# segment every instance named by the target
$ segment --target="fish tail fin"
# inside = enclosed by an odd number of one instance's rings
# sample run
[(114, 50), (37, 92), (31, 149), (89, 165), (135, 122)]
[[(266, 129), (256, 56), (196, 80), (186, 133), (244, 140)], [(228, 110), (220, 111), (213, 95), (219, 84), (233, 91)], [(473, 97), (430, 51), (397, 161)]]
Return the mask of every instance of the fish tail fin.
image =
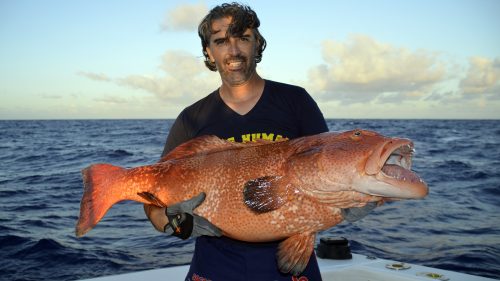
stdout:
[(80, 237), (92, 229), (104, 216), (107, 211), (116, 203), (124, 199), (125, 198), (118, 198), (116, 195), (121, 193), (113, 191), (114, 182), (126, 169), (108, 164), (94, 164), (82, 170), (84, 190), (80, 207), (80, 215), (76, 227), (76, 236)]

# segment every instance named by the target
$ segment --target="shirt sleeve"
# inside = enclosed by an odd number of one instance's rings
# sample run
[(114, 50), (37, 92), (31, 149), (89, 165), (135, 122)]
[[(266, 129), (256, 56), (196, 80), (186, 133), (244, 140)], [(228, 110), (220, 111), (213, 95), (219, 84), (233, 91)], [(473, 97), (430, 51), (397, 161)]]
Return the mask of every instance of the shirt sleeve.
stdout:
[(326, 123), (322, 113), (317, 104), (311, 96), (304, 89), (305, 93), (302, 103), (300, 107), (298, 119), (299, 119), (300, 129), (300, 135), (305, 136), (312, 135), (321, 133), (326, 132), (329, 130)]
[(168, 154), (168, 153), (179, 145), (191, 139), (190, 133), (188, 131), (189, 126), (186, 126), (186, 120), (185, 113), (183, 110), (179, 115), (174, 122), (172, 126), (169, 131), (165, 144), (161, 157), (162, 158)]

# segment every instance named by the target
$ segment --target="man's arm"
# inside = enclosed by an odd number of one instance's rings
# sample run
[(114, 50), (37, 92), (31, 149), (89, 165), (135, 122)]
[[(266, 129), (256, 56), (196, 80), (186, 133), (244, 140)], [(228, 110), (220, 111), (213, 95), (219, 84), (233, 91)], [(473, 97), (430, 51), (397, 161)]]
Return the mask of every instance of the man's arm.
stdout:
[(300, 127), (300, 132), (301, 136), (307, 136), (327, 132), (328, 128), (325, 120), (322, 113), (317, 104), (311, 96), (304, 90), (305, 94), (299, 98), (301, 99), (296, 102), (298, 103), (296, 106), (298, 123)]
[(176, 119), (171, 127), (169, 131), (161, 157), (162, 158), (164, 157), (171, 151), (179, 145), (191, 139), (192, 138), (190, 134), (187, 129), (186, 122), (184, 115), (185, 115), (184, 110)]
[[(173, 205), (164, 207), (158, 207), (154, 205), (144, 204), (144, 211), (156, 230), (184, 239), (191, 237), (197, 237), (202, 235), (217, 236), (223, 235), (219, 229), (204, 218), (193, 214), (193, 210), (204, 201), (206, 194), (203, 193), (190, 199)], [(187, 132), (183, 117), (184, 111), (176, 119), (169, 132), (161, 158), (165, 156), (172, 150), (179, 145), (190, 139), (189, 133)]]

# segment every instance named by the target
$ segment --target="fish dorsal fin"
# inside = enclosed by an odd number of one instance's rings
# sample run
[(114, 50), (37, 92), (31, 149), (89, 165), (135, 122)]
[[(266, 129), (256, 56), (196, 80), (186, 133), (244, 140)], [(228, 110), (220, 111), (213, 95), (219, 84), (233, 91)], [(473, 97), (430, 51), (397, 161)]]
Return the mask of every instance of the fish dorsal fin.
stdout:
[(276, 140), (271, 140), (259, 138), (249, 142), (245, 142), (244, 144), (255, 145), (263, 145), (273, 143), (275, 143), (289, 141), (289, 139), (287, 138), (280, 138)]
[(214, 152), (219, 151), (237, 148), (243, 145), (239, 143), (230, 142), (212, 135), (207, 135), (192, 139), (178, 146), (161, 159), (159, 162), (163, 162), (169, 160), (183, 158), (203, 153), (206, 154)]
[(251, 180), (245, 183), (243, 192), (245, 204), (256, 213), (263, 213), (275, 210), (285, 204), (288, 200), (286, 185), (282, 181), (280, 176), (267, 176)]
[(285, 138), (275, 141), (260, 139), (255, 140), (250, 142), (241, 143), (230, 141), (225, 140), (213, 135), (204, 135), (206, 136), (201, 136), (188, 141), (178, 146), (161, 159), (159, 162), (163, 162), (169, 160), (183, 158), (196, 155), (197, 154), (205, 153), (206, 154), (224, 150), (241, 148), (248, 146), (255, 146), (271, 144), (277, 142), (281, 142), (289, 140)]

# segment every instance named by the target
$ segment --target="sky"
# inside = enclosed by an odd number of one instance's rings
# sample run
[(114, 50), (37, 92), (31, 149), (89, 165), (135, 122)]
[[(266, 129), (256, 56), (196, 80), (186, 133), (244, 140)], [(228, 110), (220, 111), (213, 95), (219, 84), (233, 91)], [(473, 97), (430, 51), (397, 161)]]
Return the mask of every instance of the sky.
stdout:
[[(257, 69), (262, 78), (303, 86), (316, 101), (326, 118), (500, 119), (500, 0), (428, 0), (278, 1), (244, 1), (257, 12), (261, 23), (260, 31), (268, 43)], [(84, 119), (175, 118), (183, 108), (206, 96), (220, 85), (220, 75), (204, 67), (197, 25), (210, 9), (223, 2), (216, 1), (126, 0), (0, 0), (0, 119)]]

